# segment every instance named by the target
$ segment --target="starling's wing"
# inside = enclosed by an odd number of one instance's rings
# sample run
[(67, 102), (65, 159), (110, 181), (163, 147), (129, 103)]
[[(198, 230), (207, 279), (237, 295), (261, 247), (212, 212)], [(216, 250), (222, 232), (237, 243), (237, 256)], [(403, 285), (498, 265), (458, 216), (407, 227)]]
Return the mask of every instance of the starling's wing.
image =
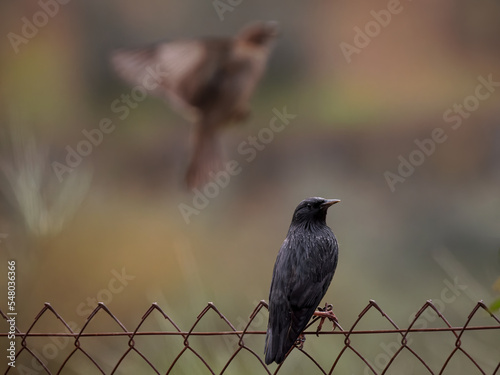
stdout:
[(284, 359), (289, 349), (285, 346), (291, 321), (290, 306), (288, 298), (288, 293), (289, 285), (293, 278), (292, 267), (292, 260), (289, 255), (291, 251), (289, 238), (287, 237), (282, 245), (277, 257), (274, 267), (269, 297), (269, 318), (265, 346), (265, 361), (267, 365), (275, 361), (280, 364)]
[[(289, 246), (290, 241), (286, 238), (275, 265), (269, 300), (269, 323), (266, 341), (266, 363), (271, 363), (274, 359), (277, 363), (281, 363), (304, 329), (324, 296), (331, 281), (337, 264), (337, 242), (333, 236), (321, 237), (321, 240), (313, 245), (305, 243), (294, 243), (295, 248), (288, 251), (283, 251), (283, 247)], [(305, 247), (316, 246), (314, 251), (309, 250), (310, 257), (297, 259), (294, 255), (306, 253)]]
[(179, 91), (179, 88), (183, 83), (202, 63), (207, 53), (207, 49), (203, 42), (198, 40), (180, 40), (137, 49), (120, 49), (113, 52), (111, 56), (111, 62), (120, 77), (133, 86), (141, 86), (151, 94), (166, 98), (178, 109), (183, 110), (190, 109), (190, 105)]
[(292, 346), (308, 323), (325, 294), (330, 284), (337, 265), (338, 255), (338, 244), (332, 232), (331, 236), (321, 236), (318, 241), (315, 241), (315, 250), (310, 252), (310, 255), (300, 267), (300, 272), (297, 272), (296, 280), (292, 286), (289, 298), (292, 312), (288, 343)]

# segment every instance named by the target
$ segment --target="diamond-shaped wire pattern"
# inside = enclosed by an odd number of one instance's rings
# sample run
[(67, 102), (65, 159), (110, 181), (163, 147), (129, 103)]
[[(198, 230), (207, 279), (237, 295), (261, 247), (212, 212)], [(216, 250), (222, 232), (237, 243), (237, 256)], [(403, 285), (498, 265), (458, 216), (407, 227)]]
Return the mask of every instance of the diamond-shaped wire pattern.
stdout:
[[(81, 329), (75, 331), (50, 304), (46, 303), (25, 333), (16, 326), (16, 367), (7, 366), (4, 374), (70, 374), (81, 373), (120, 374), (137, 373), (132, 370), (133, 366), (142, 366), (139, 373), (164, 374), (191, 373), (224, 374), (234, 373), (234, 362), (244, 356), (248, 367), (239, 367), (238, 373), (260, 373), (267, 374), (290, 373), (290, 367), (286, 367), (287, 359), (280, 365), (266, 366), (263, 361), (263, 354), (252, 345), (245, 343), (257, 339), (263, 345), (265, 331), (251, 329), (257, 318), (267, 310), (267, 303), (261, 300), (250, 315), (243, 329), (238, 329), (213, 303), (209, 303), (199, 314), (189, 329), (183, 331), (165, 311), (155, 303), (150, 306), (133, 330), (128, 329), (103, 303), (99, 303), (89, 316)], [(321, 374), (345, 373), (347, 356), (351, 362), (356, 360), (364, 366), (363, 374), (381, 375), (394, 372), (401, 373), (401, 368), (393, 369), (400, 356), (410, 356), (420, 369), (416, 372), (408, 367), (408, 374), (440, 374), (455, 373), (451, 365), (459, 357), (464, 361), (478, 374), (500, 375), (500, 353), (493, 358), (477, 358), (477, 351), (471, 349), (471, 345), (464, 345), (464, 337), (469, 330), (478, 333), (493, 332), (500, 341), (500, 319), (491, 313), (482, 301), (478, 302), (465, 320), (464, 326), (454, 327), (449, 322), (431, 301), (427, 301), (415, 315), (407, 328), (400, 328), (382, 309), (375, 301), (371, 300), (349, 329), (345, 330), (336, 322), (334, 331), (324, 330), (318, 333), (310, 328), (318, 319), (313, 319), (306, 330), (308, 339), (303, 349), (294, 348), (292, 352), (299, 351), (303, 361), (310, 361), (311, 368)], [(354, 342), (358, 336), (380, 335), (380, 340), (388, 334), (397, 335), (398, 339), (394, 345), (395, 350), (387, 355), (383, 364), (368, 359)], [(447, 335), (452, 339), (431, 363), (411, 345), (412, 337), (416, 335)], [(359, 323), (367, 320), (366, 315), (374, 311), (381, 314), (383, 320), (392, 328), (386, 329), (359, 329)], [(37, 333), (37, 323), (46, 315), (60, 322), (65, 332)], [(332, 345), (322, 344), (321, 348), (328, 351), (329, 364), (308, 348), (308, 342), (315, 340), (317, 336), (332, 340)], [(34, 339), (65, 339), (70, 344), (59, 346), (60, 351), (39, 350)], [(98, 316), (104, 316), (112, 321), (112, 331), (98, 332), (89, 328)], [(177, 338), (177, 348), (170, 344), (159, 347), (155, 341), (154, 350), (144, 348), (142, 342), (155, 339)], [(434, 313), (441, 326), (432, 328), (418, 327), (417, 322), (427, 313)], [(208, 331), (200, 328), (204, 323), (213, 323), (214, 316), (221, 318), (225, 330)], [(216, 337), (231, 338), (233, 345), (217, 345), (210, 343)], [(471, 320), (479, 315), (483, 318), (488, 317), (489, 325), (472, 325)], [(109, 338), (120, 339), (123, 345), (105, 345), (99, 342)], [(160, 322), (163, 330), (143, 330), (145, 326)], [(6, 321), (9, 316), (0, 310), (0, 314)], [(207, 348), (212, 349), (212, 355), (207, 355)], [(0, 333), (0, 337), (6, 337), (8, 333)], [(362, 372), (352, 370), (351, 374)]]

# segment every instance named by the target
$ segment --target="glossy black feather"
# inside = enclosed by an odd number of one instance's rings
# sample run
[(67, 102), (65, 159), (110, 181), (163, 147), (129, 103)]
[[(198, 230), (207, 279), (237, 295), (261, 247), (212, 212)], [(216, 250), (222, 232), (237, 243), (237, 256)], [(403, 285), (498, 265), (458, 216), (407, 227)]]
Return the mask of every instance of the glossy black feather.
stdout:
[(287, 235), (278, 254), (274, 268), (269, 298), (269, 319), (266, 337), (265, 356), (266, 365), (272, 362), (281, 363), (300, 335), (305, 328), (325, 294), (331, 281), (337, 265), (338, 255), (338, 246), (336, 238), (331, 230), (326, 224), (326, 213), (329, 206), (339, 200), (331, 201), (322, 198), (314, 197), (302, 201), (296, 209)]

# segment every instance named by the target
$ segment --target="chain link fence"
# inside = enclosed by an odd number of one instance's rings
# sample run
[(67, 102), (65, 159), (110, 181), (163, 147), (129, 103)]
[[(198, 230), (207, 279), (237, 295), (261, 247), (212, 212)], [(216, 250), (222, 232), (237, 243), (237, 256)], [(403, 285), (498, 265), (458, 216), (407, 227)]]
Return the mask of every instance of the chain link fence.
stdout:
[[(246, 320), (240, 319), (236, 326), (212, 303), (208, 303), (187, 330), (183, 330), (158, 304), (153, 303), (132, 330), (125, 326), (104, 303), (99, 303), (79, 329), (65, 319), (47, 302), (24, 333), (15, 325), (16, 345), (14, 367), (7, 365), (4, 374), (258, 374), (293, 374), (297, 373), (320, 374), (483, 374), (500, 375), (500, 319), (491, 313), (482, 301), (478, 302), (460, 326), (452, 326), (431, 300), (427, 301), (403, 329), (372, 299), (347, 330), (334, 322), (330, 328), (325, 322), (321, 331), (317, 333), (318, 317), (312, 320), (305, 332), (307, 339), (303, 348), (295, 347), (281, 365), (264, 365), (263, 358), (265, 327), (267, 320), (267, 303), (261, 300)], [(493, 356), (487, 357), (468, 336), (473, 332), (475, 336), (489, 335)], [(384, 321), (385, 328), (364, 328), (373, 312)], [(438, 324), (434, 328), (421, 324), (423, 318), (431, 313)], [(62, 328), (56, 332), (44, 332), (44, 325), (50, 320)], [(367, 342), (376, 343), (379, 354), (375, 355), (364, 347)], [(439, 351), (431, 348), (430, 342), (438, 342)], [(0, 314), (6, 322), (10, 317), (0, 309)], [(0, 334), (4, 343), (9, 335), (7, 331)], [(478, 325), (475, 320), (488, 323)]]

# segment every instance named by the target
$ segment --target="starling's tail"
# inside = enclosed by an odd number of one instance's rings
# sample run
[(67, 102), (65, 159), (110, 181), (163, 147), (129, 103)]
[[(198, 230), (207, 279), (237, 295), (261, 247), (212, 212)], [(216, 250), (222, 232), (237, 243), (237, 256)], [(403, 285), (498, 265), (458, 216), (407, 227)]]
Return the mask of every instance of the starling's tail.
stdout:
[(270, 364), (274, 361), (279, 364), (284, 361), (286, 356), (297, 340), (309, 321), (315, 310), (313, 307), (305, 307), (307, 308), (294, 310), (292, 314), (270, 314), (270, 325), (267, 332), (266, 338), (265, 355), (266, 353), (265, 360), (266, 364)]
[(286, 330), (282, 330), (279, 332), (272, 332), (269, 327), (266, 335), (265, 352), (265, 363), (268, 365), (272, 363), (273, 361), (279, 364), (283, 362), (291, 346), (285, 345), (286, 339)]
[(209, 129), (202, 124), (198, 124), (195, 129), (191, 157), (185, 179), (187, 186), (191, 189), (202, 186), (208, 182), (215, 174), (221, 170), (222, 166), (221, 148), (218, 142), (216, 131)]
[(287, 330), (283, 330), (279, 332), (277, 337), (273, 337), (272, 334), (266, 337), (266, 342), (265, 363), (269, 365), (273, 361), (280, 365), (285, 359), (287, 355), (290, 350), (294, 345), (298, 338), (301, 332), (297, 334), (295, 332), (291, 332)]
[(290, 328), (290, 322), (291, 314), (289, 314), (286, 308), (278, 304), (277, 306), (270, 306), (269, 313), (269, 321), (266, 335), (265, 346), (265, 363), (268, 364), (272, 363), (273, 361), (279, 364), (283, 362), (288, 352), (296, 340), (290, 340), (289, 336)]

